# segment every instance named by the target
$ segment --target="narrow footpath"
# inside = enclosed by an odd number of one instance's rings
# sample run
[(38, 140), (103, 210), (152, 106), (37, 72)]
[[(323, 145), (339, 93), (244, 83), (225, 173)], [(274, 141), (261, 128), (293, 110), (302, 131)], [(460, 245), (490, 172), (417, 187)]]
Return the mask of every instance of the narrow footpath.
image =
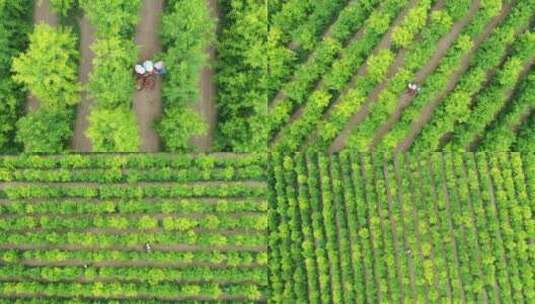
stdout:
[[(88, 95), (87, 91), (84, 89), (81, 93), (81, 99), (77, 109), (77, 114), (72, 142), (72, 147), (74, 151), (81, 152), (91, 152), (92, 149), (90, 140), (85, 134), (89, 124), (88, 119), (90, 108), (92, 102)], [(87, 85), (92, 68), (92, 63), (94, 56), (94, 54), (90, 47), (93, 43), (95, 39), (95, 31), (89, 22), (89, 20), (84, 16), (80, 22), (80, 59), (79, 80), (84, 87)]]
[[(44, 23), (48, 24), (52, 26), (57, 26), (59, 23), (59, 19), (57, 14), (53, 11), (51, 6), (49, 0), (41, 0), (39, 1), (35, 1), (33, 15), (33, 21), (34, 25), (41, 24), (39, 23)], [(38, 101), (35, 97), (28, 93), (26, 109), (28, 111), (33, 111), (37, 109), (39, 105)]]
[[(190, 142), (196, 147), (198, 152), (210, 152), (212, 149), (212, 145), (215, 131), (217, 115), (216, 102), (216, 97), (215, 74), (212, 65), (215, 59), (216, 52), (214, 46), (210, 45), (206, 51), (208, 58), (208, 65), (203, 68), (200, 79), (200, 100), (195, 105), (195, 110), (197, 110), (207, 125), (207, 130), (205, 134), (201, 136), (194, 136)], [(211, 15), (217, 23), (216, 26), (216, 32), (218, 27), (218, 21), (219, 11), (217, 3), (217, 0), (207, 0), (207, 4)]]
[[(134, 110), (136, 114), (141, 141), (140, 152), (156, 152), (160, 150), (160, 140), (154, 126), (155, 121), (160, 117), (162, 108), (161, 99), (161, 80), (159, 77), (153, 90), (148, 90), (136, 91), (134, 98)], [(139, 62), (149, 59), (156, 59), (152, 57), (161, 51), (161, 46), (159, 38), (159, 32), (160, 18), (163, 12), (164, 0), (144, 0), (139, 16), (139, 22), (136, 29), (135, 43), (139, 46), (140, 53)]]

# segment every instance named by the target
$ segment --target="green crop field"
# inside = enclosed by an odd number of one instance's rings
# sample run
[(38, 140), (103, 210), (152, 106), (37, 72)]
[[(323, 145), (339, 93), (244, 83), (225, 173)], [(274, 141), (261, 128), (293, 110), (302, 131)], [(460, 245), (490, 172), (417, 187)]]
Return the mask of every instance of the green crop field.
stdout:
[(127, 303), (159, 303), (163, 301), (204, 301), (257, 302), (265, 299), (267, 284), (267, 259), (265, 230), (267, 226), (265, 172), (265, 159), (261, 156), (241, 156), (229, 155), (201, 156), (156, 154), (150, 155), (127, 155), (8, 156), (0, 158), (0, 303), (25, 303), (24, 299), (38, 303), (59, 303), (70, 300), (80, 303), (102, 300), (123, 300)]
[(0, 304), (111, 303), (279, 303), (283, 304), (424, 303), (535, 304), (535, 64), (535, 0), (0, 0)]
[[(269, 3), (269, 55), (270, 68), (268, 92), (269, 100), (270, 147), (280, 151), (298, 151), (308, 147), (332, 151), (347, 149), (388, 152), (397, 151), (533, 151), (533, 144), (524, 144), (526, 137), (533, 134), (535, 73), (532, 67), (535, 57), (535, 34), (530, 26), (535, 13), (535, 0), (512, 1), (506, 0), (473, 1), (469, 0), (406, 0), (366, 1), (334, 0), (328, 1), (274, 0)], [(410, 83), (419, 85), (419, 93), (407, 92)]]
[(535, 299), (534, 258), (533, 240), (535, 224), (532, 214), (535, 200), (535, 155), (514, 153), (454, 153), (404, 154), (392, 160), (379, 153), (344, 153), (329, 156), (315, 153), (299, 154), (294, 157), (272, 155), (270, 172), (269, 260), (271, 296), (272, 303), (533, 303)]

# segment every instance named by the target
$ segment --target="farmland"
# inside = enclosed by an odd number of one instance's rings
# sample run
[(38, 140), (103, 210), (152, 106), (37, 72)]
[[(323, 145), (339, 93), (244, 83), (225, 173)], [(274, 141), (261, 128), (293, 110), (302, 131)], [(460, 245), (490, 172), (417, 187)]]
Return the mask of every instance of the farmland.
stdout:
[[(311, 148), (321, 151), (336, 152), (345, 149), (361, 151), (395, 152), (414, 151), (533, 151), (533, 144), (525, 144), (534, 120), (532, 91), (535, 36), (531, 27), (535, 10), (535, 2), (531, 0), (514, 1), (504, 0), (478, 1), (464, 0), (444, 1), (438, 0), (290, 1), (271, 1), (269, 5), (269, 34), (268, 56), (270, 70), (268, 92), (269, 147), (277, 151), (302, 151)], [(419, 90), (409, 91), (408, 84), (416, 84)]]
[(535, 155), (526, 153), (459, 153), (401, 154), (392, 160), (381, 153), (344, 152), (331, 155), (308, 152), (291, 157), (273, 154), (270, 160), (269, 239), (269, 274), (272, 303), (517, 303), (530, 303), (534, 302), (533, 249), (534, 222), (532, 214), (535, 191)]
[[(223, 151), (246, 152), (264, 151), (266, 147), (265, 117), (267, 109), (265, 95), (266, 61), (264, 57), (266, 16), (264, 1), (212, 0), (120, 0), (111, 2), (102, 0), (1, 0), (0, 5), (0, 98), (5, 101), (0, 108), (0, 153), (37, 152), (55, 153), (64, 151), (85, 152), (214, 152)], [(153, 79), (152, 85), (142, 89), (134, 74), (134, 64), (149, 60), (165, 62), (166, 74)]]
[(126, 303), (160, 303), (164, 301), (219, 301), (253, 303), (265, 301), (267, 282), (267, 263), (266, 240), (267, 210), (264, 156), (222, 154), (207, 156), (156, 154), (107, 154), (83, 155), (72, 154), (64, 156), (6, 156), (0, 158), (0, 303), (12, 303), (16, 299), (24, 303), (33, 299), (37, 303), (60, 303), (74, 300), (79, 303), (107, 300), (122, 300)]

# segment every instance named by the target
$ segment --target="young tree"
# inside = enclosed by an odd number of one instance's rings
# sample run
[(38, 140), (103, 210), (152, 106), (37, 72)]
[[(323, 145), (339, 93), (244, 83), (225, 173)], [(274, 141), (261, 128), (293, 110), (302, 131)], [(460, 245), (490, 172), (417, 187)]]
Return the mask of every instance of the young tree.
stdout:
[(30, 90), (31, 94), (38, 98), (42, 106), (52, 108), (64, 108), (79, 102), (79, 92), (81, 87), (78, 81), (78, 74), (77, 63), (78, 57), (77, 42), (75, 37), (69, 29), (57, 28), (53, 28), (46, 24), (38, 24), (30, 37), (30, 44), (28, 50), (13, 60), (13, 70), (15, 74), (13, 77), (16, 81), (25, 85)]

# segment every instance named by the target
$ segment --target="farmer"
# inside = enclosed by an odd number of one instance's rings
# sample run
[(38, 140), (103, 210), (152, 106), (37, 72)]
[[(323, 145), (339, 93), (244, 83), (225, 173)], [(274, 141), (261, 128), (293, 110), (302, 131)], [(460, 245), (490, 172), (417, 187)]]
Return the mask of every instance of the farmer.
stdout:
[(408, 90), (409, 94), (414, 95), (416, 95), (419, 91), (420, 93), (420, 87), (419, 87), (415, 84), (413, 83), (409, 83), (408, 86)]
[(157, 61), (154, 65), (155, 70), (157, 75), (165, 75), (166, 73), (167, 72), (163, 61)]
[(155, 73), (154, 68), (154, 63), (152, 61), (148, 60), (146, 60), (143, 64), (143, 66), (146, 71), (149, 75), (153, 75)]
[(140, 64), (136, 64), (134, 68), (136, 76), (136, 86), (137, 90), (139, 90), (143, 89), (144, 85), (144, 78), (146, 74), (146, 71), (144, 67)]
[(149, 243), (146, 243), (144, 247), (145, 251), (147, 252), (151, 252), (152, 249)]

